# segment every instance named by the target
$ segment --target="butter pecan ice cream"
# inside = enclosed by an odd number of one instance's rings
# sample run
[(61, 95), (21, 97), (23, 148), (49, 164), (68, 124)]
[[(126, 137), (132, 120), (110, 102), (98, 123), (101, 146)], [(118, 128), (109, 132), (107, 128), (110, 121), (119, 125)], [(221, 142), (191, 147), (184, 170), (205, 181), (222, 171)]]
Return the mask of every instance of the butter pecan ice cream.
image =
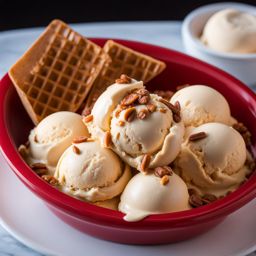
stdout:
[(149, 215), (163, 213), (167, 213), (181, 211), (190, 209), (189, 202), (189, 196), (187, 187), (184, 181), (176, 174), (171, 172), (168, 176), (164, 176), (161, 178), (168, 177), (166, 182), (162, 184), (160, 178), (153, 174), (147, 174), (147, 175), (140, 173), (136, 175), (130, 180), (121, 196), (121, 200), (119, 206), (120, 211), (126, 214), (124, 218), (127, 221), (138, 221), (144, 218)]
[(113, 198), (121, 193), (129, 180), (131, 176), (130, 167), (122, 162), (116, 154), (109, 149), (102, 147), (99, 141), (90, 141), (79, 143), (75, 143), (66, 150), (61, 157), (56, 168), (55, 177), (64, 191), (72, 195), (91, 202), (103, 201)]
[(187, 184), (189, 188), (194, 188), (201, 194), (212, 194), (218, 197), (224, 195), (228, 192), (234, 190), (245, 180), (246, 176), (250, 170), (245, 166), (246, 156), (246, 148), (245, 143), (241, 135), (233, 128), (224, 124), (218, 123), (208, 123), (197, 127), (188, 129), (185, 140), (182, 145), (182, 148), (180, 153), (175, 161), (175, 169)]
[(192, 85), (177, 91), (172, 97), (170, 102), (174, 104), (177, 100), (180, 104), (181, 110), (181, 116), (185, 126), (198, 126), (205, 123), (212, 122), (218, 122), (228, 124), (232, 122), (229, 105), (224, 96), (214, 89), (208, 86), (202, 85)]
[(88, 124), (89, 130), (93, 137), (100, 137), (104, 144), (109, 141), (106, 146), (110, 147), (127, 163), (131, 166), (141, 171), (145, 171), (149, 168), (153, 168), (158, 166), (167, 165), (173, 161), (179, 152), (184, 132), (184, 127), (180, 117), (179, 109), (179, 105), (174, 105), (154, 94), (150, 94), (144, 87), (142, 82), (131, 79), (127, 83), (116, 83), (109, 87), (99, 98), (96, 102), (92, 110), (93, 121)]
[(37, 163), (39, 162), (45, 164), (48, 169), (50, 173), (54, 174), (53, 173), (60, 157), (65, 150), (70, 146), (74, 138), (81, 136), (89, 136), (87, 128), (82, 120), (82, 116), (78, 114), (71, 112), (65, 111), (61, 111), (52, 114), (43, 119), (30, 133), (28, 142), (28, 146), (26, 150), (26, 154), (25, 159), (29, 164)]

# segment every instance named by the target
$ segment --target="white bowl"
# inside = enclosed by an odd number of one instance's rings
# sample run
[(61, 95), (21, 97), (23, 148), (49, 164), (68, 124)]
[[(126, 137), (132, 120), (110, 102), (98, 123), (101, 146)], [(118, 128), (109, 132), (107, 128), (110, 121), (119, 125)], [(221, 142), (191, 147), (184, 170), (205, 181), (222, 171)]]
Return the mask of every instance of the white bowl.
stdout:
[(256, 7), (250, 5), (238, 3), (226, 2), (228, 3), (219, 3), (207, 5), (194, 10), (190, 14), (186, 16), (182, 26), (182, 37), (184, 46), (188, 54), (205, 61), (218, 67), (226, 71), (242, 81), (251, 87), (256, 87), (256, 53), (249, 54), (245, 54), (225, 53), (213, 50), (206, 46), (201, 42), (199, 38), (206, 23), (210, 16), (216, 12), (228, 8), (232, 8), (236, 9), (256, 15)]

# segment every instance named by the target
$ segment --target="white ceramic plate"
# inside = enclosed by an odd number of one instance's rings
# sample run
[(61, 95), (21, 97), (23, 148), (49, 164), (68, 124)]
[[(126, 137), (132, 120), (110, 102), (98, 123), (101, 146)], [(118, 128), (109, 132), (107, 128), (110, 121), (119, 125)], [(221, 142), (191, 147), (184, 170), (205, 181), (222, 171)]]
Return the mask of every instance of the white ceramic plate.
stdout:
[(146, 256), (155, 256), (168, 255), (183, 256), (187, 255), (208, 256), (246, 255), (255, 250), (256, 250), (256, 220), (255, 216), (256, 208), (256, 199), (229, 217), (221, 224), (207, 233), (194, 239), (187, 241), (175, 244), (156, 246), (132, 246), (113, 243), (97, 239), (83, 234), (64, 223), (52, 214), (39, 198), (34, 196), (17, 178), (12, 172), (5, 162), (2, 155), (0, 153), (0, 222), (3, 227), (17, 239), (28, 246), (36, 250), (49, 255), (73, 256), (86, 255), (90, 254), (95, 255), (113, 256), (117, 255), (128, 256), (135, 255)]

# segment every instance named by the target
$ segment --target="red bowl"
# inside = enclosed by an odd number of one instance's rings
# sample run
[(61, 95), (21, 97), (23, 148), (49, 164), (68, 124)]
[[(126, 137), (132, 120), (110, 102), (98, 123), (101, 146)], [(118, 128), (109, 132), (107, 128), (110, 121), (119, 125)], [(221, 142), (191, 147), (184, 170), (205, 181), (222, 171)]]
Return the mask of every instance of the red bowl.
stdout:
[[(139, 222), (131, 223), (124, 221), (122, 213), (88, 204), (71, 197), (53, 188), (37, 176), (20, 157), (16, 147), (25, 142), (33, 125), (24, 109), (8, 75), (5, 75), (0, 84), (0, 145), (3, 153), (12, 170), (31, 191), (45, 202), (48, 207), (60, 218), (65, 222), (85, 233), (104, 239), (122, 243), (137, 244), (157, 244), (175, 242), (190, 238), (205, 232), (219, 223), (228, 215), (241, 207), (256, 196), (256, 175), (252, 176), (248, 181), (237, 190), (226, 197), (208, 205), (192, 210), (174, 213), (154, 215), (150, 216)], [(160, 47), (142, 43), (120, 40), (115, 40), (126, 46), (164, 61), (168, 67), (164, 72), (148, 84), (148, 89), (174, 89), (177, 85), (186, 84), (205, 84), (213, 87), (223, 94), (229, 102), (233, 116), (244, 123), (253, 134), (253, 140), (252, 153), (256, 154), (256, 97), (254, 93), (239, 81), (226, 73), (212, 66), (178, 52)], [(106, 39), (93, 39), (94, 42), (102, 46)]]

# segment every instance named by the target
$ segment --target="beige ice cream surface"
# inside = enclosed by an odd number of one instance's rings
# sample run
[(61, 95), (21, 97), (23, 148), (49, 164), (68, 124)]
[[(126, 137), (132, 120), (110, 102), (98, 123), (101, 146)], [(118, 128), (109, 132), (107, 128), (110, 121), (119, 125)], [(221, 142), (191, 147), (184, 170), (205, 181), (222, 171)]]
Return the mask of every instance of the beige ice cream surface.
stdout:
[(82, 121), (81, 115), (71, 112), (63, 111), (57, 112), (48, 116), (39, 123), (31, 132), (29, 136), (28, 163), (39, 162), (45, 163), (51, 172), (53, 172), (61, 155), (71, 144), (74, 138), (81, 136), (90, 136), (87, 128)]
[(202, 85), (194, 85), (187, 87), (180, 90), (175, 93), (170, 100), (173, 105), (177, 100), (181, 106), (181, 115), (185, 126), (198, 126), (205, 123), (212, 122), (218, 122), (222, 123), (229, 124), (231, 119), (230, 109), (228, 103), (224, 97), (220, 93), (214, 89), (208, 86)]
[(182, 177), (189, 187), (198, 189), (197, 190), (202, 194), (210, 193), (219, 196), (225, 195), (228, 191), (232, 191), (238, 187), (242, 181), (244, 181), (247, 170), (244, 166), (246, 158), (246, 147), (242, 136), (235, 130), (231, 127), (220, 123), (207, 123), (195, 128), (189, 128), (187, 135), (187, 139), (190, 135), (205, 131), (207, 137), (196, 141), (190, 141), (186, 139), (182, 146), (181, 152), (175, 161), (175, 169), (181, 177)]
[[(182, 122), (178, 123), (174, 122), (172, 112), (164, 103), (160, 102), (161, 98), (154, 94), (149, 94), (150, 98), (149, 103), (154, 105), (156, 108), (154, 112), (148, 114), (144, 120), (137, 117), (131, 122), (127, 121), (125, 117), (126, 111), (128, 109), (123, 109), (120, 113), (120, 103), (124, 97), (135, 90), (144, 88), (142, 82), (136, 82), (134, 79), (132, 84), (115, 84), (109, 87), (100, 97), (96, 102), (92, 111), (93, 118), (93, 122), (88, 124), (89, 130), (93, 137), (100, 138), (103, 142), (106, 131), (109, 131), (111, 135), (113, 143), (111, 147), (123, 160), (131, 166), (141, 171), (141, 163), (145, 153), (151, 156), (149, 167), (152, 168), (159, 166), (167, 165), (173, 161), (179, 152), (184, 133), (184, 126)], [(141, 110), (148, 110), (145, 104), (135, 104), (134, 108), (137, 116)], [(121, 121), (124, 125), (119, 125)]]
[(238, 10), (230, 9), (226, 9), (218, 12), (212, 15), (207, 22), (203, 30), (201, 39), (203, 43), (212, 49), (222, 52), (239, 53), (256, 53), (256, 16), (252, 14), (243, 12)]
[(155, 176), (154, 174), (149, 174), (145, 175), (141, 173), (139, 173), (130, 180), (121, 196), (121, 200), (119, 206), (120, 211), (126, 214), (124, 218), (127, 221), (138, 221), (144, 218), (149, 215), (155, 214), (166, 213), (181, 211), (190, 209), (189, 202), (189, 196), (187, 187), (183, 180), (179, 176), (174, 173), (169, 177), (169, 183), (163, 186), (160, 182), (160, 178)]
[(63, 190), (71, 194), (92, 202), (101, 201), (113, 198), (121, 193), (130, 178), (130, 168), (126, 165), (124, 165), (116, 154), (109, 149), (102, 147), (99, 141), (94, 141), (90, 142), (87, 142), (76, 144), (75, 145), (80, 151), (77, 155), (73, 150), (74, 145), (71, 146), (64, 152), (60, 159), (56, 168), (55, 176), (59, 181), (63, 188)]

